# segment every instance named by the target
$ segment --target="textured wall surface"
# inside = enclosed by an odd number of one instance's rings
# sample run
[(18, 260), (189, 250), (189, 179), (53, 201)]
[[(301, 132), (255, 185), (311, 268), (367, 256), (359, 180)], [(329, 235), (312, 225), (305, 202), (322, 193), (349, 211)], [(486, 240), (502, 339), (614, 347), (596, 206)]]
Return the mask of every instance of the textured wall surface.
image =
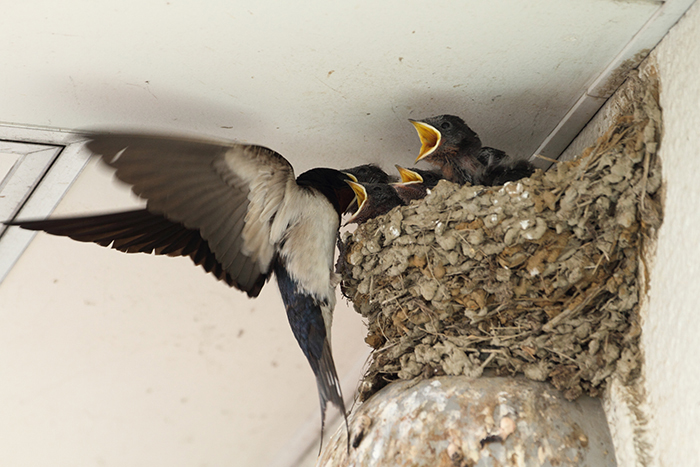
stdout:
[[(695, 4), (652, 53), (648, 65), (656, 66), (661, 82), (660, 102), (663, 110), (664, 134), (660, 152), (666, 189), (665, 216), (659, 235), (654, 263), (651, 268), (647, 306), (643, 311), (642, 347), (645, 353), (646, 365), (643, 384), (638, 388), (626, 388), (620, 385), (613, 385), (606, 401), (607, 414), (616, 444), (616, 454), (621, 467), (644, 465), (660, 466), (695, 465), (700, 457), (700, 446), (693, 431), (700, 414), (700, 375), (697, 371), (697, 356), (700, 352), (700, 322), (697, 318), (700, 276), (700, 216), (699, 212), (700, 187), (694, 178), (700, 169), (700, 69), (700, 4)], [(601, 110), (564, 153), (564, 159), (572, 158), (601, 135), (612, 121), (621, 97), (619, 92)]]
[(661, 149), (664, 177), (667, 183), (665, 221), (659, 232), (657, 256), (651, 275), (650, 306), (645, 320), (642, 339), (646, 352), (647, 370), (646, 375), (648, 396), (651, 409), (650, 430), (654, 440), (653, 453), (653, 464), (666, 466), (697, 465), (700, 454), (700, 446), (695, 428), (700, 417), (700, 374), (697, 370), (700, 351), (700, 322), (698, 315), (700, 272), (700, 187), (695, 176), (700, 170), (700, 55), (700, 4), (696, 3), (657, 48), (657, 60), (662, 89), (661, 104), (664, 114), (664, 136)]

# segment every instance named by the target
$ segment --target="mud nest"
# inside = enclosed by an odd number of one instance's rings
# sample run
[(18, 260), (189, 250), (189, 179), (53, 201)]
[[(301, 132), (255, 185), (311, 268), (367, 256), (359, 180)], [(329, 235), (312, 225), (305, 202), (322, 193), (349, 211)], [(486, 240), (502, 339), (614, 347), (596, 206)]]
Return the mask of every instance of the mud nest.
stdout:
[(353, 234), (346, 234), (337, 270), (343, 275), (342, 290), (369, 324), (366, 342), (375, 350), (359, 392), (362, 401), (393, 380), (449, 375), (479, 376), (488, 368), (500, 375), (521, 373), (536, 381), (549, 381), (570, 400), (585, 392), (596, 397), (614, 372), (628, 382), (639, 374), (641, 359), (639, 347), (640, 326), (638, 309), (644, 286), (644, 251), (661, 223), (661, 170), (657, 152), (661, 135), (661, 116), (656, 79), (635, 77), (627, 86), (630, 97), (609, 131), (574, 161), (557, 163), (549, 170), (501, 187), (459, 186), (442, 180), (427, 198), (362, 224)]

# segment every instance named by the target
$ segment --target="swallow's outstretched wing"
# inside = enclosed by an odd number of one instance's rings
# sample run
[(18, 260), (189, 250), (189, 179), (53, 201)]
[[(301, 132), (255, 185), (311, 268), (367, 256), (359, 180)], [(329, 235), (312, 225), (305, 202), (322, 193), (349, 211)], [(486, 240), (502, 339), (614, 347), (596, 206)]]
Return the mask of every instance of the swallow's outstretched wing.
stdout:
[(293, 169), (286, 159), (270, 149), (258, 146), (139, 134), (119, 134), (97, 133), (87, 144), (88, 149), (116, 170), (117, 178), (131, 185), (134, 193), (147, 200), (146, 209), (105, 215), (12, 222), (8, 224), (91, 242), (129, 252), (153, 252), (160, 254), (190, 256), (196, 264), (202, 264), (206, 270), (252, 297), (257, 296), (270, 274), (278, 238), (274, 238), (273, 225), (276, 215), (281, 208), (289, 185), (295, 183)]

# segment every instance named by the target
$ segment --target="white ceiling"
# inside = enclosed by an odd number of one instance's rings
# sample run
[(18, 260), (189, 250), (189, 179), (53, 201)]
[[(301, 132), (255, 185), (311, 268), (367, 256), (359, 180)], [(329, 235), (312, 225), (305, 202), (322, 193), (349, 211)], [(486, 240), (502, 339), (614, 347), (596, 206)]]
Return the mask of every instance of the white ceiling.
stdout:
[(2, 60), (0, 121), (70, 129), (99, 126), (143, 126), (209, 134), (268, 145), (288, 156), (299, 170), (322, 163), (331, 165), (380, 160), (409, 163), (416, 154), (417, 138), (407, 120), (443, 113), (460, 114), (481, 135), (484, 142), (521, 156), (530, 156), (590, 86), (659, 9), (660, 1), (579, 0), (397, 1), (301, 2), (212, 0), (205, 2), (190, 0), (156, 1), (130, 0), (115, 2), (88, 0), (58, 1), (11, 2), (3, 7), (4, 23), (13, 26), (0, 31), (0, 56)]
[[(346, 167), (370, 161), (410, 165), (420, 146), (408, 119), (446, 113), (461, 114), (488, 144), (526, 158), (536, 152), (556, 157), (610, 93), (608, 83), (619, 63), (656, 43), (692, 1), (688, 0), (657, 1), (575, 0), (368, 1), (338, 2), (142, 1), (51, 0), (4, 4), (0, 44), (0, 121), (12, 125), (49, 127), (71, 130), (96, 126), (163, 129), (219, 136), (266, 145), (284, 154), (299, 172), (313, 166)], [(200, 465), (293, 466), (304, 452), (317, 450), (318, 404), (313, 376), (291, 335), (274, 286), (267, 286), (262, 298), (252, 302), (193, 268), (187, 260), (120, 254), (100, 247), (39, 235), (0, 287), (0, 437), (12, 445), (0, 451), (0, 465)], [(109, 182), (109, 175), (90, 164), (57, 209), (63, 214), (112, 209), (137, 202)], [(366, 350), (358, 316), (340, 304), (333, 339), (337, 363), (349, 389), (355, 386)]]

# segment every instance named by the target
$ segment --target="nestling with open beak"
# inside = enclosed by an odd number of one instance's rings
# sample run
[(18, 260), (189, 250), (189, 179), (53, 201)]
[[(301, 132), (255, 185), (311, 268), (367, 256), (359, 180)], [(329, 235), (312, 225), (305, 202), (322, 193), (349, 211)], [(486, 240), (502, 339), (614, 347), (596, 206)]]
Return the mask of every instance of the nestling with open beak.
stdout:
[(439, 181), (443, 179), (442, 173), (434, 171), (424, 170), (415, 168), (409, 169), (396, 165), (401, 177), (401, 182), (392, 185), (401, 199), (407, 204), (414, 200), (423, 198), (429, 194), (431, 189), (435, 187)]
[(353, 223), (361, 224), (377, 216), (382, 215), (387, 213), (397, 206), (402, 206), (406, 204), (401, 198), (391, 184), (365, 184), (353, 182), (348, 182), (357, 197), (358, 208), (354, 215), (347, 221), (348, 224)]
[(424, 160), (438, 167), (445, 179), (460, 184), (479, 184), (479, 178), (485, 167), (483, 163), (477, 158), (477, 154), (482, 145), (480, 138), (461, 118), (449, 115), (442, 115), (418, 121), (409, 120), (417, 130), (421, 143), (421, 148), (416, 162)]
[[(342, 170), (345, 173), (351, 176), (352, 181), (360, 183), (377, 184), (386, 184), (397, 181), (397, 178), (388, 174), (376, 164), (366, 164)], [(347, 211), (353, 213), (357, 212), (358, 204), (356, 197), (349, 207)]]
[(483, 147), (478, 136), (461, 118), (450, 115), (442, 115), (419, 121), (410, 120), (417, 130), (422, 146), (416, 161), (425, 160), (438, 167), (445, 178), (459, 184), (469, 183), (473, 185), (499, 185), (531, 175), (535, 168), (528, 161), (512, 158), (502, 151), (491, 147)]

